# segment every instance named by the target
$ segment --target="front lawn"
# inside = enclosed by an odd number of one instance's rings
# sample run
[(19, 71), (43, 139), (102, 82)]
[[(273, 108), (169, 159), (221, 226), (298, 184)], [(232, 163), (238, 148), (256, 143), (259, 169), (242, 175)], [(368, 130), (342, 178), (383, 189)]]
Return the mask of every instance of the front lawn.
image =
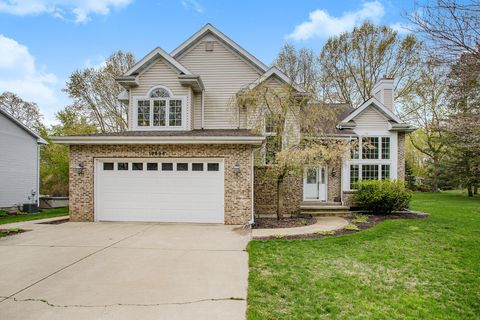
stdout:
[(0, 224), (6, 224), (10, 223), (21, 222), (32, 220), (42, 219), (49, 218), (64, 216), (68, 216), (69, 213), (68, 208), (60, 208), (40, 209), (41, 211), (36, 214), (27, 214), (21, 213), (23, 214), (9, 215), (0, 215)]
[(438, 194), (428, 193), (416, 193), (411, 205), (412, 209), (431, 213), (430, 218), (417, 220), (390, 220), (383, 222), (371, 229), (354, 234), (315, 240), (293, 240), (251, 241), (248, 248), (250, 270), (248, 300), (248, 319), (469, 319), (477, 319), (480, 312), (480, 197), (470, 198), (458, 193), (451, 192)]

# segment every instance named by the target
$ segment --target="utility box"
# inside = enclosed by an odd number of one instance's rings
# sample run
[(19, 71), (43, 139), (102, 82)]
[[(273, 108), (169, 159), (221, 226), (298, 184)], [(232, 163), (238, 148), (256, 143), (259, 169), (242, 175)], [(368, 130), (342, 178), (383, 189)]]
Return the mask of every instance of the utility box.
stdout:
[(33, 214), (31, 213), (36, 213), (38, 212), (38, 208), (37, 204), (33, 204), (29, 203), (27, 204), (23, 204), (23, 206), (22, 211), (26, 213)]

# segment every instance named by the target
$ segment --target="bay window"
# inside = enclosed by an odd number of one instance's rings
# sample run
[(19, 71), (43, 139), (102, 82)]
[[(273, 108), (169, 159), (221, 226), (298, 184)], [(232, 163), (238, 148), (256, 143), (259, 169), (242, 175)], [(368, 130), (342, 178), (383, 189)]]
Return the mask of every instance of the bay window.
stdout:
[(149, 97), (134, 99), (135, 111), (136, 127), (146, 129), (183, 129), (185, 125), (185, 109), (186, 107), (183, 98), (173, 97), (170, 91), (162, 87), (161, 88), (157, 88), (150, 92)]

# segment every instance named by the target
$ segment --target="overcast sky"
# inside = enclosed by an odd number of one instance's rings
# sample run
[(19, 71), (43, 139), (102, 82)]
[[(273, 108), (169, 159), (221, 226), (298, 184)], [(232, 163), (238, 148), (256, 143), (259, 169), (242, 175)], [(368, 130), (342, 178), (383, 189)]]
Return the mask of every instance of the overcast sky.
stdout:
[(407, 32), (401, 27), (405, 22), (401, 14), (412, 9), (411, 1), (299, 0), (244, 0), (240, 1), (200, 0), (135, 0), (0, 0), (0, 92), (11, 91), (18, 94), (23, 98), (38, 104), (48, 123), (55, 121), (54, 113), (70, 102), (61, 90), (72, 71), (90, 66), (99, 66), (110, 53), (119, 49), (132, 52), (138, 60), (158, 45), (169, 52), (209, 21), (215, 26), (265, 63), (270, 64), (283, 44), (288, 42), (298, 46), (306, 46), (319, 51), (327, 38), (348, 30), (366, 20), (389, 25), (402, 32)]

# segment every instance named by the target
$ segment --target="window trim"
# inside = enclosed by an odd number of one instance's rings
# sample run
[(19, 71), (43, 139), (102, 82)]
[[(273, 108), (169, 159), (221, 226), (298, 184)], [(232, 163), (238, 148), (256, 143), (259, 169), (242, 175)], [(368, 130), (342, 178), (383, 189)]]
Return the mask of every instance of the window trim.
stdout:
[[(185, 130), (188, 128), (187, 113), (187, 108), (190, 108), (187, 104), (187, 95), (182, 95), (176, 96), (172, 94), (171, 90), (166, 87), (162, 86), (156, 86), (151, 88), (146, 96), (132, 96), (132, 105), (133, 117), (132, 128), (135, 130), (149, 130), (147, 131), (156, 130), (160, 131), (165, 130), (173, 131), (171, 130)], [(169, 122), (170, 118), (170, 100), (181, 100), (182, 106), (182, 114), (181, 112), (182, 126), (170, 126)], [(149, 126), (138, 126), (138, 101), (147, 99), (150, 103)], [(154, 101), (165, 100), (165, 126), (153, 126), (153, 119)], [(150, 97), (150, 93), (159, 88), (165, 89), (171, 93), (171, 96), (167, 98), (154, 98)]]
[[(356, 158), (352, 157), (353, 152), (351, 150), (349, 160), (352, 161), (364, 160), (369, 161), (392, 161), (392, 137), (388, 135), (360, 135), (351, 140), (357, 143), (357, 147), (358, 157)], [(364, 158), (363, 151), (363, 142), (364, 138), (378, 138), (378, 158)], [(383, 142), (385, 138), (389, 139), (389, 158), (383, 158), (384, 154), (383, 153)], [(353, 146), (351, 146), (350, 149), (353, 150)]]
[[(271, 137), (275, 137), (277, 136), (277, 132), (273, 131), (267, 131), (267, 128), (268, 120), (272, 117), (268, 114), (266, 114), (263, 120), (263, 131), (264, 135), (266, 138), (262, 148), (263, 152), (262, 161), (265, 166), (271, 165), (271, 163), (267, 161), (267, 148), (268, 138)], [(275, 158), (275, 157), (271, 158), (274, 162)]]

